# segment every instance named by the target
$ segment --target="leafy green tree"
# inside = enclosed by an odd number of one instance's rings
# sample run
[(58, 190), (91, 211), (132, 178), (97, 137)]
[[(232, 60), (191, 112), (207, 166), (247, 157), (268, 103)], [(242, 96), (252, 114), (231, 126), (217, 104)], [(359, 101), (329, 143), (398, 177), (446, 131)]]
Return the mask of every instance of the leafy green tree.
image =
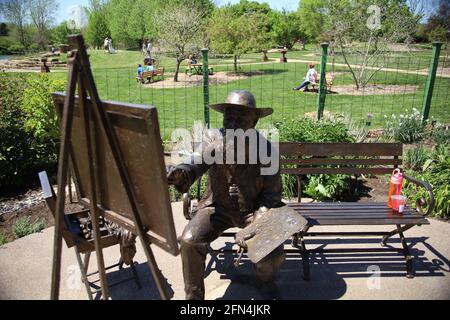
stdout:
[(447, 0), (439, 0), (439, 4), (436, 12), (429, 17), (428, 22), (426, 26), (426, 31), (430, 33), (430, 40), (435, 41), (450, 41), (450, 2)]
[(18, 39), (21, 45), (25, 47), (28, 45), (28, 38), (26, 30), (26, 25), (28, 21), (27, 0), (6, 0), (2, 3), (1, 7), (3, 14), (8, 21), (12, 22), (15, 26), (17, 31)]
[(204, 9), (193, 1), (187, 2), (176, 2), (159, 10), (154, 13), (154, 20), (157, 30), (159, 38), (159, 43), (167, 50), (174, 52), (176, 57), (176, 66), (174, 80), (176, 83), (178, 80), (179, 67), (182, 61), (186, 59), (189, 53), (194, 52), (198, 52), (200, 48), (205, 45), (204, 29), (205, 25), (204, 20), (206, 13)]
[(266, 16), (259, 12), (248, 13), (239, 16), (233, 6), (227, 6), (216, 9), (209, 21), (207, 30), (210, 41), (210, 45), (212, 49), (218, 52), (228, 54), (233, 54), (234, 58), (234, 71), (238, 72), (237, 61), (239, 55), (251, 51), (258, 51), (267, 48), (270, 39), (270, 35), (265, 27)]
[(274, 42), (279, 45), (290, 49), (294, 46), (295, 42), (305, 37), (301, 30), (301, 25), (299, 17), (297, 13), (293, 12), (288, 12), (284, 10), (281, 12), (277, 12), (273, 14), (273, 18), (272, 35)]
[(88, 24), (86, 32), (86, 39), (89, 44), (94, 47), (98, 48), (102, 46), (105, 38), (110, 36), (110, 31), (108, 27), (106, 13), (106, 8), (103, 2), (99, 0), (90, 0), (90, 6), (88, 10), (89, 15), (88, 20)]
[(56, 12), (58, 8), (58, 3), (54, 0), (27, 0), (28, 10), (32, 23), (35, 27), (37, 31), (37, 42), (41, 49), (44, 49), (49, 37), (48, 35), (48, 31), (53, 21)]
[(324, 31), (324, 27), (326, 19), (327, 19), (325, 6), (326, 4), (326, 0), (301, 0), (297, 13), (301, 22), (301, 30), (305, 41), (317, 42)]
[[(413, 36), (418, 25), (419, 18), (409, 10), (406, 0), (362, 0), (358, 1), (346, 0), (326, 0), (325, 8), (328, 13), (327, 30), (330, 36), (332, 50), (339, 50), (347, 65), (354, 80), (357, 89), (365, 88), (378, 71), (385, 67), (390, 44), (408, 40)], [(360, 58), (357, 66), (352, 65), (349, 58), (356, 55)]]
[(71, 34), (81, 33), (81, 30), (77, 29), (73, 29), (69, 28), (67, 21), (64, 21), (51, 30), (51, 41), (55, 44), (63, 44), (67, 43), (67, 36)]
[(265, 15), (270, 15), (273, 11), (267, 3), (260, 3), (255, 1), (241, 0), (240, 1), (240, 2), (232, 6), (231, 7), (235, 15), (239, 16), (252, 14), (257, 13)]
[(0, 23), (0, 36), (8, 36), (9, 32), (9, 29), (7, 25), (5, 24), (7, 23)]

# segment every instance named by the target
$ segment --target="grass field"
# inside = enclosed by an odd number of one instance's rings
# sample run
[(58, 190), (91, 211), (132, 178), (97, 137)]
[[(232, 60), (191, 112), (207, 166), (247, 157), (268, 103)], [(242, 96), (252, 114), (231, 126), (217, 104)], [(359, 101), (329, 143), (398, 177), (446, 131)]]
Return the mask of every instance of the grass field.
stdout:
[[(137, 51), (120, 51), (116, 54), (107, 54), (100, 50), (90, 50), (89, 54), (95, 80), (102, 99), (113, 100), (151, 105), (158, 108), (161, 130), (164, 135), (168, 135), (176, 127), (192, 127), (194, 120), (204, 120), (203, 88), (201, 84), (193, 87), (187, 83), (180, 87), (169, 83), (159, 88), (143, 86), (135, 81), (136, 64), (142, 63), (143, 55)], [(209, 88), (209, 103), (222, 103), (230, 90), (241, 89), (249, 90), (256, 96), (258, 106), (274, 108), (274, 114), (260, 122), (260, 127), (265, 127), (274, 122), (289, 118), (301, 116), (309, 112), (315, 112), (317, 108), (317, 93), (292, 92), (292, 88), (301, 82), (307, 70), (305, 61), (321, 61), (317, 46), (308, 46), (306, 51), (292, 51), (287, 54), (288, 64), (278, 63), (281, 53), (269, 53), (270, 63), (261, 63), (261, 54), (257, 53), (241, 55), (240, 72), (254, 75), (248, 78), (220, 83), (211, 82)], [(372, 127), (381, 127), (385, 120), (384, 115), (400, 114), (414, 107), (421, 110), (423, 106), (424, 91), (427, 79), (425, 70), (430, 66), (431, 50), (416, 52), (399, 52), (392, 55), (387, 62), (387, 67), (393, 69), (388, 71), (382, 70), (372, 79), (371, 84), (383, 87), (395, 84), (398, 91), (390, 94), (374, 95), (366, 94), (357, 96), (344, 93), (327, 95), (325, 110), (350, 116), (355, 121), (365, 121), (369, 113), (373, 115)], [(449, 102), (450, 78), (437, 77), (431, 111), (431, 116), (442, 122), (450, 123), (450, 112)], [(336, 73), (335, 86), (352, 86), (353, 81), (347, 67), (342, 65), (342, 57), (329, 57), (328, 72)], [(218, 59), (211, 56), (208, 63), (214, 66), (214, 71), (229, 74), (233, 71), (232, 56)], [(165, 77), (173, 77), (175, 57), (158, 57), (160, 66), (164, 66), (166, 71)], [(221, 125), (221, 115), (211, 110), (210, 115), (212, 128)], [(448, 52), (442, 51), (440, 68), (449, 66)], [(402, 87), (415, 86), (415, 91), (402, 94)], [(361, 58), (353, 57), (350, 63), (357, 64)], [(51, 76), (66, 77), (65, 73), (55, 73)], [(183, 61), (180, 71), (184, 72), (186, 65)], [(315, 68), (320, 69), (320, 64)]]

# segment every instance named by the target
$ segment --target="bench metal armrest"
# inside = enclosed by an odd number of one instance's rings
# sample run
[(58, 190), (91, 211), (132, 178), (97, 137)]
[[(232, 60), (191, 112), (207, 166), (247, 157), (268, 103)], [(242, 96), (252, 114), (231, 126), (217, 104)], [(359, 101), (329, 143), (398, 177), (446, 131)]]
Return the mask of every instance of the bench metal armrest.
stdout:
[[(435, 200), (432, 187), (428, 182), (422, 181), (410, 176), (403, 174), (403, 177), (412, 183), (416, 185), (424, 188), (427, 192), (429, 197), (428, 202), (423, 198), (417, 199), (416, 203), (417, 209), (418, 212), (426, 216), (427, 216), (433, 212), (435, 204)], [(424, 205), (428, 205), (428, 208), (426, 212), (424, 212), (423, 207)]]

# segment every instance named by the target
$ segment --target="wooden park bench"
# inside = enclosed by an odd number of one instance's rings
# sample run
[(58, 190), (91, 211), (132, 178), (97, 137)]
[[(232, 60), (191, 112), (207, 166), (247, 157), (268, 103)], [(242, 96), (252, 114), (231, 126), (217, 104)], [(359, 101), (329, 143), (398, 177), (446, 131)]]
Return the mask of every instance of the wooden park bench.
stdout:
[[(281, 173), (296, 175), (298, 184), (298, 202), (287, 204), (308, 220), (308, 226), (293, 237), (292, 245), (300, 250), (302, 256), (304, 277), (309, 280), (309, 253), (314, 252), (398, 252), (403, 254), (406, 262), (406, 274), (408, 278), (413, 278), (412, 259), (403, 232), (417, 225), (430, 224), (425, 217), (434, 210), (434, 199), (432, 188), (428, 183), (417, 180), (405, 174), (403, 178), (426, 189), (429, 195), (429, 201), (421, 200), (416, 203), (417, 211), (408, 206), (402, 214), (393, 214), (392, 209), (388, 208), (387, 202), (313, 203), (301, 203), (302, 194), (302, 175), (333, 174), (340, 174), (357, 176), (364, 175), (378, 175), (391, 174), (394, 169), (401, 167), (402, 143), (281, 143), (280, 148), (280, 159)], [(304, 238), (312, 236), (380, 236), (382, 248), (368, 248), (328, 249), (320, 248), (309, 251), (306, 247)], [(354, 232), (308, 232), (313, 226), (354, 226)], [(396, 228), (391, 232), (361, 232), (357, 226), (391, 226)], [(396, 234), (400, 236), (402, 248), (386, 247), (387, 240)], [(422, 212), (424, 204), (428, 204), (427, 213)], [(388, 191), (386, 188), (386, 199)]]
[(141, 76), (142, 77), (137, 76), (136, 78), (138, 82), (145, 83), (149, 83), (161, 80), (163, 80), (164, 76), (164, 67), (162, 67), (155, 70), (149, 71), (144, 71)]
[[(429, 197), (428, 202), (424, 199), (416, 202), (416, 211), (407, 205), (403, 214), (393, 214), (392, 210), (387, 206), (387, 202), (350, 202), (302, 203), (302, 175), (339, 174), (358, 176), (363, 175), (378, 175), (391, 174), (394, 169), (400, 167), (402, 163), (402, 144), (398, 143), (280, 143), (280, 174), (296, 175), (298, 184), (298, 197), (297, 202), (287, 204), (308, 220), (307, 228), (292, 236), (292, 246), (299, 251), (302, 257), (304, 279), (308, 280), (310, 276), (309, 255), (313, 253), (340, 252), (395, 252), (403, 254), (406, 264), (406, 277), (413, 278), (412, 259), (407, 243), (404, 232), (415, 226), (430, 224), (425, 217), (434, 210), (434, 198), (431, 186), (426, 182), (420, 181), (404, 174), (404, 178), (412, 183), (424, 188), (428, 193)], [(305, 237), (326, 237), (357, 236), (366, 237), (381, 236), (381, 248), (346, 248), (326, 249), (322, 247), (310, 250), (306, 248)], [(308, 232), (314, 226), (354, 226), (354, 232)], [(367, 232), (359, 230), (357, 226), (395, 226), (392, 231)], [(195, 210), (195, 204), (191, 205), (189, 197), (186, 193), (183, 198), (185, 216), (189, 217), (191, 212)], [(387, 241), (397, 233), (400, 237), (402, 248), (386, 247)], [(221, 236), (234, 236), (234, 233), (225, 233)], [(422, 209), (427, 204), (427, 210)], [(388, 191), (386, 188), (386, 199)]]

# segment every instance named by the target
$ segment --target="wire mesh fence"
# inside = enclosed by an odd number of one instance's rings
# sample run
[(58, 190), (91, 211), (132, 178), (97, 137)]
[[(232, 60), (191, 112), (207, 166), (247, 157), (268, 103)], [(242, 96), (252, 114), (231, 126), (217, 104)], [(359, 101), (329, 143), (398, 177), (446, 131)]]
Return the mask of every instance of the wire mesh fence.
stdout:
[[(363, 56), (350, 57), (348, 66), (341, 55), (332, 53), (328, 56), (327, 73), (327, 85), (324, 115), (341, 115), (352, 120), (366, 123), (373, 128), (380, 128), (392, 114), (398, 115), (414, 108), (422, 111), (424, 104), (424, 97), (431, 59), (429, 54), (403, 52), (386, 55), (374, 65), (366, 63)], [(316, 117), (318, 102), (317, 86), (309, 85), (309, 92), (292, 90), (303, 81), (308, 70), (308, 63), (313, 62), (320, 75), (320, 55), (309, 59), (288, 59), (288, 63), (281, 63), (277, 58), (265, 63), (258, 57), (240, 60), (238, 66), (234, 65), (233, 60), (217, 60), (210, 65), (212, 72), (209, 76), (209, 104), (223, 103), (231, 90), (248, 90), (254, 94), (258, 107), (271, 107), (275, 112), (269, 117), (260, 120), (258, 127), (266, 127), (276, 122), (303, 116)], [(136, 70), (129, 68), (94, 69), (94, 75), (100, 94), (103, 99), (157, 106), (162, 135), (166, 137), (176, 128), (192, 128), (194, 121), (204, 121), (204, 102), (203, 79), (200, 67), (192, 71), (183, 63), (178, 74), (178, 82), (174, 81), (175, 68), (164, 67), (164, 77), (142, 84), (136, 80)], [(449, 94), (450, 88), (450, 64), (448, 52), (440, 55), (430, 114), (433, 120), (446, 123), (450, 122)], [(370, 79), (365, 87), (356, 89), (356, 82), (351, 70), (359, 77), (364, 71)], [(210, 112), (210, 127), (221, 127), (222, 115), (216, 112)]]

